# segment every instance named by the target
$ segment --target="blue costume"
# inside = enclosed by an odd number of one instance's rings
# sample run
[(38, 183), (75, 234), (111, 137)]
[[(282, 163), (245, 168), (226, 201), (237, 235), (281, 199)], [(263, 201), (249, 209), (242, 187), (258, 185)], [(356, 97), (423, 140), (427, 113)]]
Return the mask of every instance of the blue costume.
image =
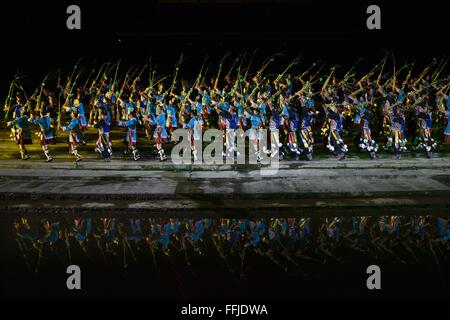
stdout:
[(39, 125), (40, 129), (40, 133), (39, 138), (40, 136), (41, 145), (47, 145), (53, 143), (55, 138), (54, 134), (54, 130), (51, 125), (51, 120), (49, 116), (42, 116), (42, 117), (35, 119), (30, 119), (31, 123)]
[(358, 111), (354, 119), (355, 124), (360, 124), (361, 129), (361, 133), (359, 147), (362, 150), (368, 151), (372, 159), (377, 159), (376, 153), (378, 150), (378, 146), (375, 141), (371, 136), (371, 129), (372, 117), (366, 108), (364, 104), (356, 100), (357, 108)]
[(81, 140), (80, 122), (78, 118), (74, 116), (68, 126), (62, 128), (65, 132), (69, 131), (69, 146), (72, 154), (76, 157), (76, 161), (80, 161), (81, 157), (77, 151), (77, 147)]
[[(13, 120), (8, 122), (7, 125), (13, 127), (12, 130), (15, 142), (18, 145), (22, 160), (26, 160), (30, 158), (30, 157), (26, 148), (25, 145), (32, 144), (30, 125), (28, 118), (24, 113), (19, 117), (17, 117)], [(21, 113), (24, 111), (22, 109)]]
[[(444, 139), (445, 143), (450, 143), (450, 98), (449, 96), (445, 96), (446, 103), (445, 104), (445, 116), (447, 123), (444, 132)], [(444, 100), (444, 96), (442, 99)]]
[(140, 156), (136, 147), (137, 139), (137, 126), (138, 122), (136, 118), (131, 114), (129, 114), (129, 120), (125, 121), (119, 121), (119, 126), (126, 127), (127, 127), (127, 133), (124, 139), (124, 143), (126, 147), (124, 151), (126, 154), (129, 150), (130, 151), (132, 152), (133, 160), (139, 160)]
[(132, 118), (126, 121), (119, 121), (119, 126), (126, 127), (127, 127), (128, 131), (124, 139), (127, 145), (132, 144), (136, 144), (137, 140), (137, 126), (138, 120), (134, 117), (132, 117)]
[(35, 119), (30, 119), (31, 123), (39, 125), (40, 129), (39, 137), (40, 139), (41, 146), (47, 159), (47, 161), (52, 161), (53, 159), (49, 152), (48, 147), (48, 145), (54, 142), (55, 140), (54, 130), (51, 124), (51, 120), (49, 116), (42, 116), (42, 117)]
[(342, 122), (342, 114), (338, 113), (339, 112), (332, 110), (328, 110), (327, 114), (329, 121), (329, 126), (328, 143), (327, 148), (331, 151), (335, 153), (341, 159), (345, 158), (345, 154), (348, 150), (347, 146), (344, 143), (341, 137), (343, 127)]
[(432, 152), (436, 149), (437, 145), (431, 135), (432, 121), (432, 113), (422, 108), (419, 108), (417, 118), (418, 116), (419, 128), (419, 142), (416, 148), (417, 150), (421, 150), (425, 151), (428, 158), (432, 158)]

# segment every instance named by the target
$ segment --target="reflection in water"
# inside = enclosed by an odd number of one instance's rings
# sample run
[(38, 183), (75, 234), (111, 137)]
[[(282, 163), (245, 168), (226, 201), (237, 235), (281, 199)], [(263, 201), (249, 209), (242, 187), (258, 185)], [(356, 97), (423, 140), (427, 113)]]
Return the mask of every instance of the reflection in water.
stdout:
[[(449, 258), (450, 219), (434, 216), (355, 216), (351, 217), (339, 217), (253, 218), (151, 218), (147, 217), (137, 218), (114, 217), (104, 218), (67, 218), (52, 219), (20, 218), (13, 222), (15, 241), (28, 270), (38, 272), (45, 259), (57, 259), (69, 264), (81, 257), (126, 269), (131, 265), (139, 264), (141, 259), (150, 259), (156, 267), (161, 259), (178, 259), (179, 263), (194, 267), (201, 261), (219, 259), (226, 270), (238, 278), (243, 277), (249, 264), (262, 262), (274, 265), (278, 269), (286, 271), (294, 269), (301, 273), (305, 264), (352, 263), (371, 261), (425, 265), (438, 265)], [(207, 258), (202, 260), (197, 257)]]

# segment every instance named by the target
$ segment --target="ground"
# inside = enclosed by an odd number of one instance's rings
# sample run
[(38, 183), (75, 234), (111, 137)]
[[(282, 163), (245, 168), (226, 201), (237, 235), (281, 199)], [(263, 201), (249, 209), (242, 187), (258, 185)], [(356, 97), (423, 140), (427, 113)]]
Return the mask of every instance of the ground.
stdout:
[(140, 213), (144, 212), (182, 214), (193, 212), (207, 214), (250, 214), (254, 213), (283, 214), (319, 212), (326, 213), (403, 213), (426, 214), (448, 212), (450, 191), (450, 156), (431, 159), (413, 158), (397, 161), (392, 159), (368, 160), (348, 159), (344, 161), (329, 160), (305, 161), (283, 161), (275, 175), (264, 175), (268, 167), (225, 165), (214, 166), (174, 165), (169, 162), (160, 163), (154, 160), (143, 160), (135, 162), (130, 160), (114, 160), (108, 163), (94, 159), (87, 159), (75, 165), (70, 161), (56, 160), (50, 164), (40, 161), (0, 160), (0, 212), (23, 213), (35, 212), (54, 213), (68, 212), (87, 213)]
[(351, 149), (346, 160), (338, 161), (319, 144), (315, 146), (315, 160), (311, 162), (287, 160), (281, 162), (277, 172), (269, 172), (267, 166), (248, 165), (174, 165), (171, 161), (159, 162), (143, 131), (139, 132), (139, 147), (142, 159), (136, 162), (121, 152), (123, 132), (122, 128), (115, 128), (112, 133), (114, 153), (112, 162), (105, 162), (94, 152), (96, 132), (93, 128), (85, 133), (86, 146), (79, 148), (84, 160), (76, 164), (68, 152), (67, 133), (61, 133), (58, 137), (58, 143), (49, 147), (55, 159), (50, 163), (45, 162), (37, 136), (29, 149), (32, 159), (25, 161), (18, 159), (18, 150), (6, 129), (0, 129), (0, 211), (5, 212), (109, 212), (158, 212), (185, 213), (193, 212), (231, 214), (268, 213), (289, 214), (315, 211), (335, 213), (339, 211), (352, 214), (375, 212), (406, 213), (411, 211), (425, 213), (448, 211), (450, 195), (450, 155), (447, 151), (449, 145), (441, 145), (433, 159), (428, 159), (421, 153), (408, 153), (399, 161), (395, 160), (392, 154), (382, 151), (379, 160), (370, 160), (366, 154)]

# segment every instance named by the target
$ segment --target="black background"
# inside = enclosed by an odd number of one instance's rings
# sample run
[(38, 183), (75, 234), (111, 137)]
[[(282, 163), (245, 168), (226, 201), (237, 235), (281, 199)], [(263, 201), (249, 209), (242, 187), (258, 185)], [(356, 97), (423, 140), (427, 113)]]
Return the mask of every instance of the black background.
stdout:
[[(2, 15), (0, 33), (2, 41), (2, 68), (1, 85), (7, 85), (17, 71), (29, 77), (29, 82), (40, 81), (47, 72), (61, 67), (68, 74), (78, 58), (83, 58), (83, 65), (98, 65), (106, 61), (115, 61), (120, 58), (123, 66), (130, 64), (145, 64), (151, 55), (160, 72), (172, 72), (174, 63), (183, 51), (188, 60), (183, 67), (182, 76), (196, 75), (205, 55), (209, 54), (209, 61), (216, 66), (222, 56), (228, 51), (236, 55), (247, 50), (249, 56), (254, 49), (258, 49), (255, 60), (266, 58), (275, 52), (282, 52), (286, 55), (278, 60), (282, 69), (293, 55), (303, 54), (303, 68), (307, 68), (308, 63), (320, 59), (341, 65), (343, 69), (352, 64), (361, 56), (365, 60), (357, 67), (369, 69), (383, 57), (383, 48), (392, 50), (399, 62), (416, 60), (416, 65), (427, 64), (435, 56), (447, 55), (449, 51), (448, 12), (444, 1), (415, 2), (402, 0), (398, 1), (351, 1), (305, 0), (296, 1), (242, 0), (229, 3), (225, 1), (190, 1), (180, 4), (162, 0), (92, 1), (44, 1), (29, 2), (17, 1), (2, 2)], [(80, 5), (82, 17), (82, 30), (68, 30), (66, 26), (66, 7), (71, 4)], [(382, 30), (368, 30), (366, 26), (367, 8), (371, 3), (381, 6)], [(7, 93), (0, 92), (0, 98)]]

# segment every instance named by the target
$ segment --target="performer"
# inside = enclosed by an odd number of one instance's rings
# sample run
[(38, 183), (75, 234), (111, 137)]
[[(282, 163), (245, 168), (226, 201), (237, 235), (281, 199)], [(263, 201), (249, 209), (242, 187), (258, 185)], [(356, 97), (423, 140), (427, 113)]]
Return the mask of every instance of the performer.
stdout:
[(129, 150), (130, 152), (131, 150), (133, 160), (136, 161), (140, 159), (140, 156), (136, 147), (137, 139), (137, 126), (138, 122), (132, 111), (128, 115), (128, 120), (126, 121), (119, 120), (118, 125), (122, 127), (126, 127), (128, 131), (127, 132), (124, 139), (124, 146), (125, 144), (124, 154), (127, 154)]
[(83, 138), (83, 136), (82, 132), (86, 131), (88, 127), (88, 123), (86, 119), (84, 107), (83, 103), (78, 99), (74, 99), (73, 104), (73, 106), (68, 108), (68, 111), (71, 112), (75, 111), (77, 115), (79, 120), (80, 136), (80, 145), (84, 146), (86, 143)]
[(236, 131), (238, 124), (238, 116), (235, 109), (232, 104), (224, 103), (220, 105), (220, 107), (215, 109), (219, 116), (219, 128), (223, 131), (223, 135), (225, 138), (225, 152), (222, 152), (222, 155), (226, 157), (234, 157), (234, 155), (239, 156), (235, 142), (236, 138)]
[[(448, 95), (442, 94), (442, 96), (440, 97), (442, 105), (446, 107), (444, 109), (443, 107), (444, 118), (446, 119), (446, 123), (444, 133), (444, 143), (450, 143), (450, 98)], [(445, 106), (444, 103), (444, 99), (445, 101)]]
[(399, 108), (395, 108), (392, 116), (391, 131), (391, 135), (390, 140), (392, 143), (394, 149), (394, 153), (397, 160), (401, 159), (402, 152), (407, 151), (407, 147), (406, 146), (407, 140), (405, 136), (404, 131), (406, 125), (404, 116), (403, 112)]
[(135, 101), (133, 99), (132, 95), (128, 96), (130, 97), (126, 96), (120, 97), (118, 100), (122, 109), (122, 120), (126, 120), (129, 114), (136, 114), (137, 109), (137, 105)]
[(54, 160), (50, 153), (49, 148), (49, 144), (54, 143), (55, 138), (55, 134), (50, 115), (50, 109), (46, 109), (48, 110), (44, 113), (41, 109), (40, 113), (40, 117), (36, 118), (32, 114), (29, 121), (34, 124), (39, 125), (40, 129), (39, 136), (42, 150), (43, 150), (47, 162)]
[(300, 121), (299, 144), (299, 150), (301, 154), (305, 155), (308, 161), (312, 160), (313, 145), (314, 141), (311, 128), (311, 122), (312, 120), (311, 115), (313, 114), (312, 110), (314, 106), (314, 99), (310, 98), (300, 95), (301, 106), (300, 117)]
[(189, 132), (189, 137), (190, 147), (195, 161), (198, 159), (197, 154), (196, 144), (198, 144), (198, 141), (201, 141), (202, 135), (202, 128), (203, 124), (204, 124), (200, 114), (194, 115), (193, 111), (191, 114), (191, 118), (187, 125), (187, 128)]
[(359, 145), (360, 150), (369, 152), (370, 157), (373, 161), (379, 157), (375, 154), (378, 150), (378, 146), (374, 140), (371, 135), (371, 128), (370, 128), (372, 121), (372, 116), (369, 109), (366, 108), (367, 102), (366, 100), (364, 103), (357, 99), (350, 96), (356, 106), (356, 114), (354, 118), (354, 123), (360, 125), (361, 129)]
[(20, 93), (16, 93), (16, 103), (14, 106), (13, 119), (15, 119), (21, 117), (21, 113), (22, 109), (25, 109), (25, 104), (23, 104), (22, 99)]
[(432, 120), (432, 113), (428, 105), (419, 106), (417, 110), (417, 116), (419, 124), (418, 123), (419, 131), (419, 142), (415, 150), (421, 150), (425, 151), (427, 158), (432, 158), (432, 152), (436, 149), (437, 145), (434, 140), (431, 136)]
[(271, 146), (270, 150), (265, 150), (266, 153), (272, 157), (275, 157), (278, 153), (278, 160), (283, 160), (282, 144), (280, 141), (280, 136), (279, 131), (281, 123), (281, 118), (275, 109), (270, 98), (266, 102), (270, 109), (271, 115), (269, 119), (270, 139)]
[(246, 118), (250, 119), (251, 125), (251, 127), (249, 131), (249, 141), (250, 143), (253, 147), (258, 162), (260, 162), (262, 159), (259, 148), (259, 142), (262, 138), (262, 130), (261, 132), (262, 124), (262, 120), (259, 114), (259, 109), (255, 108), (254, 108), (252, 113), (246, 112)]
[(295, 159), (299, 159), (300, 152), (297, 145), (297, 132), (299, 120), (298, 114), (294, 108), (288, 104), (288, 99), (284, 98), (284, 96), (280, 94), (279, 99), (279, 103), (281, 110), (281, 119), (280, 128), (283, 128), (284, 138), (285, 145), (288, 147)]
[(99, 117), (100, 119), (94, 123), (94, 127), (98, 129), (98, 139), (96, 145), (95, 151), (101, 154), (106, 162), (108, 162), (111, 160), (112, 152), (112, 144), (110, 138), (110, 129), (111, 121), (109, 116), (107, 112), (103, 110)]
[(299, 115), (297, 111), (294, 107), (288, 106), (288, 122), (289, 126), (288, 141), (288, 146), (293, 155), (295, 159), (295, 160), (299, 160), (299, 155), (300, 157), (301, 152), (298, 147), (298, 141), (297, 134), (299, 122)]
[[(300, 75), (293, 75), (292, 64), (273, 81), (269, 75), (261, 74), (272, 58), (255, 75), (248, 78), (248, 67), (244, 74), (240, 66), (237, 73), (231, 74), (234, 66), (224, 78), (217, 76), (207, 80), (202, 70), (191, 87), (187, 89), (187, 81), (181, 80), (180, 85), (174, 80), (170, 89), (164, 87), (164, 75), (155, 82), (154, 73), (150, 72), (149, 84), (145, 90), (139, 76), (130, 78), (128, 73), (121, 85), (117, 80), (117, 68), (113, 83), (102, 80), (101, 84), (96, 84), (97, 79), (87, 79), (84, 86), (78, 88), (72, 99), (72, 93), (77, 82), (74, 73), (69, 79), (64, 89), (58, 80), (59, 102), (67, 111), (76, 115), (78, 119), (78, 128), (73, 130), (76, 136), (69, 136), (71, 153), (77, 152), (75, 147), (82, 142), (81, 132), (87, 128), (84, 101), (93, 101), (90, 124), (99, 116), (98, 125), (102, 119), (107, 121), (96, 127), (100, 131), (96, 150), (108, 151), (110, 156), (104, 155), (106, 160), (110, 158), (112, 149), (108, 133), (111, 128), (111, 117), (123, 120), (122, 124), (135, 120), (134, 129), (127, 128), (129, 136), (126, 149), (136, 153), (132, 158), (139, 158), (135, 145), (136, 125), (144, 124), (147, 137), (155, 142), (160, 159), (166, 159), (162, 145), (169, 137), (171, 132), (179, 125), (190, 130), (192, 141), (201, 133), (195, 131), (199, 121), (203, 127), (214, 127), (223, 130), (226, 148), (225, 155), (237, 155), (235, 141), (237, 128), (250, 129), (249, 134), (258, 162), (262, 160), (259, 146), (265, 126), (270, 129), (270, 152), (265, 145), (262, 151), (272, 157), (283, 157), (280, 147), (287, 146), (296, 160), (303, 154), (308, 160), (312, 159), (314, 141), (312, 132), (318, 133), (322, 119), (327, 118), (324, 123), (329, 129), (324, 128), (327, 146), (341, 161), (349, 150), (343, 141), (343, 126), (351, 133), (353, 128), (361, 132), (357, 147), (369, 153), (372, 159), (377, 159), (377, 145), (371, 134), (377, 133), (382, 119), (388, 136), (386, 146), (393, 149), (398, 160), (406, 149), (406, 133), (414, 133), (418, 123), (418, 150), (423, 149), (430, 158), (437, 145), (431, 136), (432, 107), (422, 102), (435, 97), (441, 115), (446, 115), (444, 141), (450, 142), (448, 79), (438, 77), (442, 69), (434, 70), (429, 66), (415, 79), (411, 79), (411, 71), (401, 83), (397, 78), (403, 68), (383, 75), (384, 61), (376, 83), (371, 77), (378, 73), (379, 65), (366, 75), (358, 80), (353, 68), (339, 81), (332, 67), (325, 81), (315, 79), (321, 71), (322, 67), (314, 74), (308, 74), (316, 64)], [(47, 131), (47, 141), (55, 141), (56, 132), (51, 136), (44, 120), (48, 112), (42, 116), (38, 110), (52, 110), (48, 118), (53, 119), (57, 103), (54, 94), (46, 87), (40, 86), (28, 100), (18, 77), (11, 85), (4, 111), (14, 119), (22, 118), (22, 109), (34, 109), (39, 116), (28, 122), (40, 125), (41, 135)], [(22, 159), (30, 157), (25, 148), (28, 139), (18, 138), (25, 130), (14, 123), (14, 139), (20, 146)], [(321, 94), (324, 112), (315, 112), (314, 94)], [(40, 140), (48, 162), (52, 159), (45, 141)], [(16, 104), (11, 106), (14, 96), (13, 87), (19, 88), (22, 92), (16, 94)], [(356, 105), (357, 112), (354, 118), (351, 106)], [(294, 87), (299, 84), (303, 86), (294, 94)], [(382, 111), (376, 107), (378, 102), (385, 107)], [(122, 87), (114, 94), (116, 85)], [(388, 79), (384, 84), (379, 81), (384, 78)], [(322, 82), (322, 90), (318, 86), (318, 82)], [(23, 91), (27, 102), (21, 97)], [(211, 113), (213, 107), (217, 112)]]
[(348, 150), (347, 145), (343, 141), (341, 137), (342, 127), (342, 115), (338, 111), (335, 103), (331, 103), (325, 110), (328, 120), (329, 127), (328, 140), (327, 148), (331, 151), (334, 152), (338, 159), (339, 160), (345, 160), (345, 154)]
[(75, 156), (75, 162), (81, 161), (82, 160), (81, 156), (78, 152), (77, 148), (80, 143), (81, 139), (80, 123), (79, 118), (76, 112), (74, 110), (71, 114), (71, 121), (68, 126), (62, 127), (62, 131), (67, 132), (69, 132), (68, 143), (69, 141), (69, 149), (71, 154)]
[(19, 117), (16, 117), (14, 120), (7, 122), (7, 126), (13, 126), (13, 137), (17, 145), (18, 145), (22, 160), (26, 160), (31, 159), (25, 145), (32, 144), (32, 140), (28, 116), (27, 116), (25, 108), (21, 107), (19, 113)]
[(156, 116), (155, 120), (156, 124), (156, 128), (153, 135), (153, 141), (155, 144), (158, 151), (159, 157), (160, 155), (160, 161), (164, 161), (167, 160), (167, 156), (165, 155), (164, 150), (162, 147), (162, 144), (167, 142), (168, 141), (168, 137), (166, 129), (166, 117), (164, 111), (163, 113), (161, 102), (158, 102), (159, 106), (157, 106), (156, 111)]
[(175, 98), (170, 98), (172, 99), (166, 99), (167, 101), (164, 106), (164, 109), (166, 113), (166, 119), (167, 121), (166, 126), (168, 134), (169, 139), (171, 137), (172, 131), (176, 129), (178, 125), (178, 123), (176, 115), (176, 110), (174, 106), (175, 102)]

